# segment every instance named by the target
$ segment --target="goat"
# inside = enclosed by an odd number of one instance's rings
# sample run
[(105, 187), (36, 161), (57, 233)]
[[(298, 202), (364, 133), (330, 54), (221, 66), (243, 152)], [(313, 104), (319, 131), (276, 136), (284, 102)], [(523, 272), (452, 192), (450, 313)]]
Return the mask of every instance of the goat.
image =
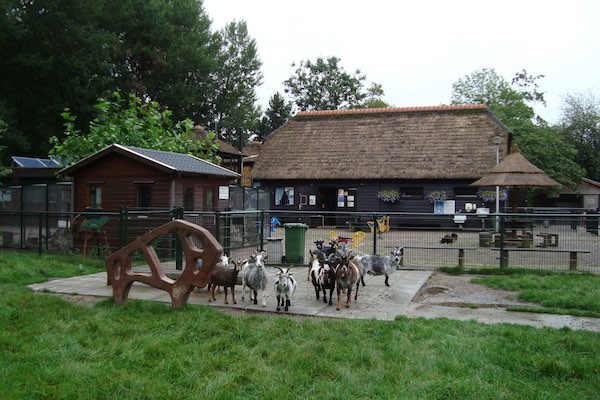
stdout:
[(208, 302), (216, 301), (215, 294), (215, 288), (218, 286), (224, 286), (224, 304), (228, 304), (227, 296), (228, 294), (228, 288), (231, 288), (232, 298), (234, 304), (237, 304), (235, 297), (235, 286), (237, 283), (238, 275), (242, 268), (247, 262), (247, 260), (233, 260), (234, 268), (227, 267), (217, 264), (211, 272), (208, 285), (208, 295), (209, 293)]
[[(315, 250), (311, 250), (311, 255), (315, 255), (321, 263), (325, 263), (330, 255), (335, 253), (338, 247), (338, 241), (335, 239), (330, 239), (330, 246), (323, 246), (324, 240), (319, 240), (313, 241), (317, 249)], [(307, 280), (311, 281), (311, 270), (309, 267), (308, 273)]]
[(398, 269), (404, 253), (404, 249), (401, 247), (397, 247), (392, 250), (390, 256), (370, 255), (365, 255), (356, 257), (355, 260), (357, 263), (360, 270), (361, 280), (363, 287), (365, 284), (363, 278), (365, 274), (374, 275), (385, 275), (385, 285), (389, 287), (390, 286), (388, 282), (389, 276), (394, 270)]
[(336, 310), (340, 310), (340, 292), (345, 290), (347, 297), (346, 304), (346, 308), (349, 308), (351, 303), (351, 295), (353, 286), (356, 284), (356, 288), (354, 300), (356, 301), (360, 282), (360, 272), (359, 268), (353, 260), (354, 257), (349, 250), (342, 252), (336, 252), (336, 258), (339, 258), (339, 264), (335, 268), (337, 300)]
[(285, 271), (278, 267), (279, 271), (281, 271), (277, 273), (277, 278), (274, 284), (275, 291), (277, 300), (277, 305), (276, 310), (280, 312), (280, 307), (284, 307), (284, 310), (287, 312), (291, 304), (291, 299), (297, 287), (297, 283), (295, 279), (290, 271), (291, 267), (287, 268)]
[[(340, 261), (337, 259), (334, 260), (334, 256), (330, 255), (329, 259), (325, 262), (321, 264), (318, 277), (318, 283), (319, 287), (323, 292), (323, 299), (324, 303), (329, 303), (327, 304), (332, 305), (332, 295), (336, 285), (335, 265)], [(329, 301), (327, 301), (327, 290), (329, 290)]]
[(250, 288), (250, 300), (253, 300), (254, 304), (257, 304), (257, 296), (259, 289), (262, 293), (262, 306), (266, 308), (266, 298), (265, 291), (267, 283), (267, 275), (264, 261), (267, 257), (266, 251), (261, 251), (260, 253), (254, 252), (250, 255), (249, 263), (245, 267), (242, 272), (242, 300), (244, 300), (246, 287)]
[(317, 301), (320, 297), (320, 290), (321, 288), (319, 282), (319, 276), (322, 265), (317, 254), (313, 251), (309, 251), (310, 256), (309, 263), (309, 280), (311, 280), (314, 287)]
[(448, 234), (444, 235), (440, 241), (441, 244), (445, 243), (450, 244), (458, 240), (458, 235), (455, 233), (450, 233), (452, 234)]

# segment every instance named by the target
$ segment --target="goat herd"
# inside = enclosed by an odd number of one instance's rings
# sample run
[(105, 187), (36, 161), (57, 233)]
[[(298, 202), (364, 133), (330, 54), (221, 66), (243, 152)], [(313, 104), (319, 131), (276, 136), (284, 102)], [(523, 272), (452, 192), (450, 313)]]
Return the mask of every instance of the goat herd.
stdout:
[[(385, 276), (385, 285), (389, 286), (388, 280), (390, 274), (400, 266), (403, 255), (403, 247), (393, 248), (390, 255), (385, 256), (375, 255), (355, 255), (345, 244), (333, 239), (328, 246), (324, 246), (324, 241), (320, 240), (314, 242), (317, 248), (309, 251), (308, 280), (312, 282), (317, 300), (322, 296), (324, 303), (332, 305), (333, 290), (336, 290), (337, 296), (336, 310), (340, 310), (340, 302), (341, 294), (346, 294), (346, 308), (350, 307), (352, 291), (354, 290), (354, 298), (356, 302), (360, 285), (365, 286), (363, 278), (365, 274)], [(224, 303), (228, 304), (228, 289), (231, 288), (233, 304), (237, 304), (235, 298), (235, 284), (242, 284), (242, 302), (245, 298), (246, 287), (250, 290), (250, 300), (257, 304), (259, 292), (262, 299), (262, 306), (266, 307), (267, 272), (265, 262), (267, 255), (265, 251), (255, 251), (246, 259), (233, 259), (233, 269), (229, 265), (229, 260), (227, 256), (222, 256), (219, 262), (213, 269), (208, 286), (209, 301), (215, 301), (215, 289), (219, 286), (224, 287)], [(288, 311), (298, 284), (291, 271), (291, 267), (284, 269), (280, 267), (276, 267), (279, 271), (276, 275), (274, 286), (277, 303), (276, 310), (283, 308)]]

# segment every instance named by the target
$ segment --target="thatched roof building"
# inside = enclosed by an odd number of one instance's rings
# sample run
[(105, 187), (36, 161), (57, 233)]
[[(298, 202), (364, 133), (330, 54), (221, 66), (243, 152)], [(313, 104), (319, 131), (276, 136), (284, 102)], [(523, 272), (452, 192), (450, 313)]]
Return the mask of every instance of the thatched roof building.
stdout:
[(339, 179), (477, 179), (496, 164), (494, 137), (501, 136), (500, 158), (504, 157), (510, 141), (510, 131), (498, 121), (485, 105), (454, 105), (448, 106), (321, 111), (301, 112), (266, 138), (261, 149), (261, 155), (254, 165), (252, 176), (255, 180), (300, 179), (304, 180)]

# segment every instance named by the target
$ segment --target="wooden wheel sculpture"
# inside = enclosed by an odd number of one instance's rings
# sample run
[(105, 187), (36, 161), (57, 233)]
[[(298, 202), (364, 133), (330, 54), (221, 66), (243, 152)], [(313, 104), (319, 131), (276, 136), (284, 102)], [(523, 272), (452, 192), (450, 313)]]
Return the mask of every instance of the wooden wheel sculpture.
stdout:
[[(106, 265), (108, 280), (112, 287), (115, 304), (120, 304), (127, 300), (133, 282), (140, 282), (168, 292), (171, 298), (173, 308), (178, 309), (187, 303), (190, 294), (194, 287), (204, 287), (208, 282), (210, 274), (223, 252), (223, 248), (208, 230), (197, 225), (183, 220), (173, 220), (136, 239), (120, 249), (107, 258)], [(176, 280), (168, 278), (152, 245), (159, 237), (175, 233), (181, 241), (185, 260), (185, 266), (180, 276)], [(132, 260), (134, 253), (139, 250), (143, 253), (150, 269), (149, 273), (136, 272), (132, 271)], [(198, 239), (202, 244), (202, 248), (197, 247), (192, 238)]]

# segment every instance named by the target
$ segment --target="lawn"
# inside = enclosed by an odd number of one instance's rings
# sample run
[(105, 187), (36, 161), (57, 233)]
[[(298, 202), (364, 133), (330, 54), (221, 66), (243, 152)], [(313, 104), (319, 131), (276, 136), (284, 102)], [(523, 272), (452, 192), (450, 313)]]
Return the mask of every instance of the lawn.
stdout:
[(0, 399), (200, 399), (261, 398), (282, 399), (307, 398), (487, 399), (596, 399), (600, 385), (600, 334), (582, 331), (543, 329), (511, 325), (485, 325), (474, 322), (398, 318), (394, 321), (333, 320), (263, 315), (227, 315), (209, 307), (189, 305), (176, 312), (167, 304), (131, 300), (121, 306), (114, 306), (110, 298), (91, 307), (72, 304), (51, 294), (33, 293), (25, 285), (54, 277), (96, 272), (102, 269), (102, 263), (78, 258), (42, 256), (27, 254), (0, 253), (0, 383)]

